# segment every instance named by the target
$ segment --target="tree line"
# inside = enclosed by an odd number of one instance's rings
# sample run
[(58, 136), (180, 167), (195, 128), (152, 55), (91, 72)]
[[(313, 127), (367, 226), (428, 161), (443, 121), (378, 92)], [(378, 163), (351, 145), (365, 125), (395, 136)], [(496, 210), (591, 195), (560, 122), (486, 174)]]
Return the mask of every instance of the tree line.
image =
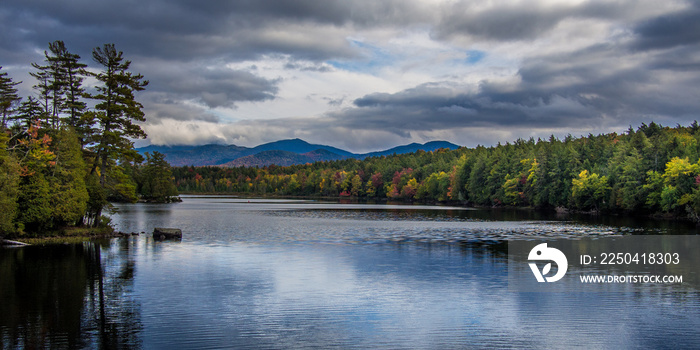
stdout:
[(689, 126), (665, 127), (652, 122), (624, 132), (574, 137), (522, 140), (490, 147), (465, 148), (369, 158), (364, 160), (351, 159), (285, 167), (271, 166), (261, 168), (181, 167), (172, 168), (178, 190), (185, 192), (210, 193), (234, 193), (254, 195), (349, 197), (363, 199), (456, 202), (484, 206), (521, 206), (552, 209), (559, 208), (591, 212), (621, 212), (649, 215), (659, 214), (700, 220), (700, 128), (696, 121)]
[[(50, 42), (43, 62), (31, 64), (34, 70), (30, 74), (35, 80), (34, 95), (23, 98), (19, 96), (17, 87), (21, 82), (14, 81), (0, 66), (0, 109), (2, 116), (0, 123), (0, 234), (44, 233), (70, 226), (98, 227), (106, 223), (102, 214), (111, 201), (135, 202), (140, 198), (158, 201), (167, 201), (177, 194), (168, 165), (161, 154), (148, 154), (146, 160), (135, 151), (132, 140), (147, 136), (137, 123), (145, 121), (143, 106), (135, 98), (136, 93), (145, 89), (149, 82), (141, 75), (130, 71), (131, 61), (125, 59), (113, 44), (105, 44), (92, 50), (92, 58), (97, 67), (91, 69), (80, 61), (80, 56), (69, 52), (62, 41)], [(96, 85), (88, 88), (84, 84), (87, 78), (95, 79)]]

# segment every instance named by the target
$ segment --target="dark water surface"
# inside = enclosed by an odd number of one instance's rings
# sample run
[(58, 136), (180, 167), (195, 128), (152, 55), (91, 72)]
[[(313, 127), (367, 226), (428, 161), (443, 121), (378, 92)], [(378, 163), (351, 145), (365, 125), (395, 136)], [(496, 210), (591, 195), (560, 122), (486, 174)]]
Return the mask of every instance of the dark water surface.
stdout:
[(75, 245), (0, 249), (0, 348), (135, 348), (158, 349), (260, 348), (272, 349), (317, 348), (399, 349), (404, 348), (700, 348), (700, 294), (698, 290), (636, 286), (614, 293), (519, 293), (508, 289), (507, 239), (532, 240), (548, 237), (606, 236), (624, 234), (693, 234), (695, 229), (690, 225), (628, 219), (566, 220), (523, 211), (474, 210), (454, 207), (323, 203), (312, 201), (255, 200), (213, 197), (185, 197), (183, 203), (168, 205), (141, 204), (119, 205), (119, 212), (112, 217), (119, 230), (126, 232), (151, 232), (154, 227), (178, 227), (184, 232), (182, 241), (155, 242), (150, 235)]

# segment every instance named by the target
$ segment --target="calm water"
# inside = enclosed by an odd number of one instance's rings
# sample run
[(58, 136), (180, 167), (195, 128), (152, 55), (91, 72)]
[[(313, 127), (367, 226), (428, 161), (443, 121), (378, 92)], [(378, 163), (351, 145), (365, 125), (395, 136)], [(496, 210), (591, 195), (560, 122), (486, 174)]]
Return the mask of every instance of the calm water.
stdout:
[(254, 200), (219, 197), (186, 197), (184, 202), (172, 205), (122, 204), (112, 220), (123, 232), (151, 232), (154, 227), (179, 227), (184, 233), (182, 241), (155, 242), (149, 235), (73, 245), (0, 249), (0, 348), (135, 348), (158, 349), (255, 348), (279, 349), (296, 348), (436, 348), (700, 348), (700, 293), (696, 290), (637, 286), (613, 293), (520, 293), (508, 290), (507, 246), (504, 238), (534, 240), (544, 237), (606, 236), (624, 234), (695, 233), (693, 226), (622, 219), (602, 221), (544, 217), (532, 212), (480, 210), (438, 206), (344, 204), (309, 201)]

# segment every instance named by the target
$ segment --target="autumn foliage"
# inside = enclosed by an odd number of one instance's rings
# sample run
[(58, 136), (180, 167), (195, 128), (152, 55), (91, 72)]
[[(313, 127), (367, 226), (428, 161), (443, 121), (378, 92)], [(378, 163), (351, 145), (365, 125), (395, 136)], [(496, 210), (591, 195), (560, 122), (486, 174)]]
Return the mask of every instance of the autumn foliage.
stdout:
[(252, 195), (355, 197), (361, 199), (419, 201), (439, 201), (491, 206), (522, 206), (542, 208), (562, 208), (591, 212), (626, 212), (646, 214), (658, 213), (697, 219), (700, 208), (700, 128), (696, 122), (687, 127), (679, 126), (672, 128), (649, 123), (621, 134), (615, 133), (574, 137), (520, 140), (491, 147), (462, 148), (457, 150), (420, 151), (409, 154), (368, 158), (362, 161), (351, 159), (293, 166), (252, 168), (188, 167), (174, 168), (173, 173), (179, 191), (203, 193), (234, 193)]

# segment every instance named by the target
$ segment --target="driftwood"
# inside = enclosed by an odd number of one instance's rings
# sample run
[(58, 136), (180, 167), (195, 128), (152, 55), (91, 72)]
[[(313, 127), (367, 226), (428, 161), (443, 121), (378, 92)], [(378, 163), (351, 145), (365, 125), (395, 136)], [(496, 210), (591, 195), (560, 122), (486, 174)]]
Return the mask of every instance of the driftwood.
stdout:
[(160, 240), (171, 239), (181, 239), (182, 237), (182, 232), (180, 229), (174, 228), (154, 228), (153, 235), (154, 239)]
[(28, 246), (29, 244), (17, 241), (10, 240), (4, 239), (0, 239), (0, 246), (6, 245), (7, 246)]

